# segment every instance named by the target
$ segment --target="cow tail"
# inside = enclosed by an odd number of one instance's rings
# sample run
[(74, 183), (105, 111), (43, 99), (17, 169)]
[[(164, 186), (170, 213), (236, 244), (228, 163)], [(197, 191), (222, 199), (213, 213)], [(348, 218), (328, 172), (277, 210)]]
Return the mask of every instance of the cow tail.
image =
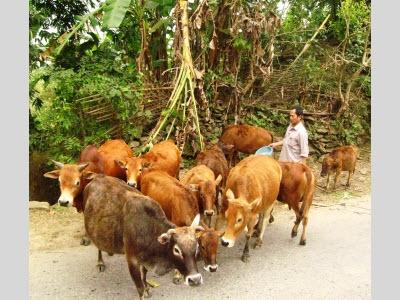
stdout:
[(305, 173), (307, 181), (306, 188), (303, 197), (302, 201), (302, 205), (300, 209), (301, 217), (308, 216), (308, 212), (311, 206), (315, 189), (315, 177), (311, 169), (306, 169)]

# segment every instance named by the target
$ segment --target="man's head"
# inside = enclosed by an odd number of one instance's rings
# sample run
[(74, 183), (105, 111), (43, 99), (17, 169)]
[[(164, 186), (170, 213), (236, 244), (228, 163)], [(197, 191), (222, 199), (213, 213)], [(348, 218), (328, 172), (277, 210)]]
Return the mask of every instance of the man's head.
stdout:
[(292, 125), (292, 126), (296, 126), (302, 120), (304, 115), (303, 110), (303, 108), (299, 106), (296, 106), (295, 108), (290, 111), (290, 121)]

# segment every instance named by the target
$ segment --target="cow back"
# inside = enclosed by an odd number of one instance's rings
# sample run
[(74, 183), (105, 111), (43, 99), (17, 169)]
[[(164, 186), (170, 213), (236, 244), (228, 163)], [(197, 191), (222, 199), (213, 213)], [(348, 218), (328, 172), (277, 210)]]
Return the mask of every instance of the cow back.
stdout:
[(181, 153), (178, 148), (172, 140), (167, 140), (154, 145), (153, 148), (149, 152), (141, 156), (145, 162), (150, 163), (152, 170), (161, 170), (166, 172), (170, 175), (174, 177), (178, 177), (180, 167), (181, 159)]
[(115, 140), (109, 140), (99, 147), (98, 152), (102, 155), (104, 173), (105, 175), (112, 176), (119, 178), (124, 179), (126, 178), (126, 174), (124, 170), (119, 166), (116, 160), (125, 160), (128, 158), (133, 157), (133, 152), (131, 148), (121, 139)]
[(264, 146), (271, 144), (273, 140), (272, 134), (267, 130), (263, 128), (258, 127), (245, 124), (239, 125), (231, 125), (226, 128), (221, 136), (219, 141), (226, 145), (233, 145), (235, 150), (243, 153), (252, 154), (256, 152), (256, 150)]
[(231, 189), (236, 197), (244, 199), (250, 203), (260, 196), (262, 199), (262, 205), (258, 208), (258, 212), (270, 206), (277, 198), (279, 191), (280, 183), (282, 175), (282, 171), (278, 162), (268, 156), (258, 155), (252, 155), (239, 162), (230, 172), (226, 184), (225, 191), (223, 194), (223, 211), (227, 209), (226, 190)]
[(199, 213), (199, 209), (196, 197), (191, 191), (175, 178), (163, 171), (157, 170), (152, 170), (142, 174), (141, 183), (141, 190), (143, 194), (150, 197), (159, 203), (167, 217), (171, 222), (178, 226), (189, 226), (195, 216)]
[(228, 164), (225, 156), (223, 152), (218, 145), (214, 145), (211, 149), (207, 149), (200, 152), (198, 154), (196, 157), (196, 165), (205, 165), (213, 171), (215, 178), (216, 178), (220, 175), (222, 176), (222, 180), (221, 185), (225, 187), (225, 185), (229, 170)]

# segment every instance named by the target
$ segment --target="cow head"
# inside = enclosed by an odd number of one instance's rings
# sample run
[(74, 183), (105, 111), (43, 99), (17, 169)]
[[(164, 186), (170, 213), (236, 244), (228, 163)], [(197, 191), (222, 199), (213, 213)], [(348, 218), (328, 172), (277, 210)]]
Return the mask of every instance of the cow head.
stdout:
[(227, 156), (231, 155), (234, 151), (234, 145), (230, 144), (226, 144), (220, 141), (219, 140), (217, 144), (220, 149), (221, 149), (225, 156)]
[(130, 186), (135, 187), (133, 188), (138, 188), (140, 181), (141, 175), (144, 169), (149, 167), (150, 164), (146, 162), (143, 158), (137, 157), (133, 157), (135, 158), (127, 158), (126, 161), (120, 160), (116, 160), (116, 161), (120, 167), (124, 169), (126, 171), (127, 183)]
[(79, 164), (65, 164), (53, 161), (59, 169), (48, 172), (44, 174), (45, 177), (59, 180), (61, 194), (58, 200), (58, 203), (63, 206), (68, 206), (72, 205), (74, 200), (81, 192), (83, 188), (83, 181), (86, 180), (93, 179), (94, 173), (90, 172), (86, 172), (82, 171), (89, 165), (89, 163)]
[(170, 229), (165, 233), (161, 234), (158, 238), (159, 242), (168, 248), (168, 255), (175, 266), (185, 278), (185, 284), (192, 286), (199, 285), (203, 283), (202, 275), (198, 272), (196, 260), (196, 254), (198, 250), (198, 243), (196, 237), (204, 228), (198, 225), (200, 220), (200, 215), (198, 214), (194, 219), (191, 226), (178, 227)]
[(214, 206), (216, 202), (216, 194), (217, 188), (222, 179), (222, 175), (219, 175), (216, 180), (212, 180), (202, 181), (200, 183), (196, 184), (192, 184), (190, 185), (192, 190), (197, 190), (199, 199), (201, 204), (204, 211), (204, 215), (207, 217), (211, 217), (215, 214), (214, 207)]
[(250, 219), (256, 216), (254, 211), (261, 203), (262, 199), (261, 197), (257, 198), (250, 203), (249, 203), (244, 199), (239, 198), (235, 198), (233, 193), (229, 188), (226, 192), (226, 196), (228, 201), (228, 208), (225, 212), (225, 216), (227, 223), (223, 237), (221, 239), (221, 245), (228, 247), (233, 247), (236, 239), (238, 236), (244, 229), (247, 225)]
[(198, 239), (199, 245), (199, 251), (202, 258), (205, 264), (204, 269), (209, 272), (216, 272), (218, 268), (217, 259), (216, 259), (218, 247), (219, 239), (221, 235), (222, 237), (223, 232), (214, 230), (216, 229), (206, 227), (205, 225), (202, 226), (206, 229), (204, 231), (200, 231)]
[(325, 156), (322, 163), (322, 167), (320, 175), (321, 177), (325, 177), (325, 176), (333, 171), (337, 167), (337, 163), (336, 163), (335, 159), (328, 155), (326, 156)]

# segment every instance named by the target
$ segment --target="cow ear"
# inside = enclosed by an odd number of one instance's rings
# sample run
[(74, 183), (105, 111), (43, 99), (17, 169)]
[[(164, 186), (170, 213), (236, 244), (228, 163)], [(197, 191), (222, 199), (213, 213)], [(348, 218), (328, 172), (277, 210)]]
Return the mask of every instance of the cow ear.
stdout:
[(235, 198), (233, 191), (230, 189), (229, 188), (226, 192), (226, 196), (228, 201), (236, 199)]
[(114, 162), (115, 160), (115, 164), (116, 162), (118, 166), (119, 165), (122, 169), (126, 169), (126, 163), (127, 165), (126, 161), (122, 160), (119, 160), (115, 159)]
[(196, 226), (195, 229), (195, 234), (197, 239), (201, 237), (202, 233), (206, 230), (201, 226)]
[(95, 178), (94, 177), (98, 174), (90, 171), (84, 171), (83, 174), (83, 178), (87, 180), (91, 180)]
[(220, 183), (222, 179), (222, 175), (220, 174), (219, 174), (215, 181), (215, 185), (218, 186)]
[(161, 234), (158, 238), (158, 241), (159, 243), (164, 245), (168, 243), (170, 240), (171, 236), (166, 233)]
[(191, 223), (191, 227), (195, 227), (199, 225), (200, 219), (200, 214), (197, 214), (193, 220), (192, 225)]
[(257, 198), (250, 203), (250, 207), (252, 211), (262, 203), (262, 197), (259, 197)]
[(45, 177), (54, 179), (58, 179), (58, 178), (60, 174), (60, 170), (54, 170), (49, 172), (48, 172), (43, 175)]

